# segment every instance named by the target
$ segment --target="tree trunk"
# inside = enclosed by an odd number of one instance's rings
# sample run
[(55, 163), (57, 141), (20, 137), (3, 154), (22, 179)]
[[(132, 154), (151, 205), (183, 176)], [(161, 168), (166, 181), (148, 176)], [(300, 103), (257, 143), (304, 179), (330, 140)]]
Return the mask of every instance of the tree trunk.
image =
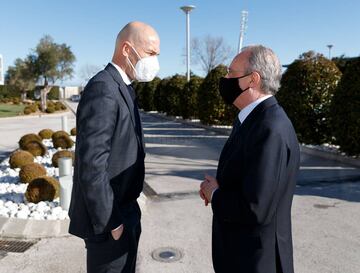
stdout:
[(21, 101), (24, 102), (27, 98), (27, 93), (28, 92), (24, 91), (22, 92), (21, 93)]
[(47, 105), (47, 95), (51, 90), (53, 86), (47, 85), (42, 89), (41, 90), (41, 111), (44, 112), (46, 111)]

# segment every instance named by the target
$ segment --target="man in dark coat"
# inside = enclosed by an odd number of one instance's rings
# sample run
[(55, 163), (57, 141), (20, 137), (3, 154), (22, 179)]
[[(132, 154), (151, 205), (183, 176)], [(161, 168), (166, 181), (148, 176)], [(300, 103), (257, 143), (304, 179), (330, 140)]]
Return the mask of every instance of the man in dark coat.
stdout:
[(157, 57), (160, 50), (160, 40), (155, 30), (150, 26), (140, 22), (133, 22), (126, 25), (119, 33), (116, 42), (116, 46), (112, 61), (101, 71), (89, 81), (83, 93), (78, 107), (76, 120), (77, 132), (72, 198), (69, 211), (70, 221), (69, 233), (84, 239), (87, 250), (87, 271), (97, 273), (121, 272), (126, 273), (135, 272), (135, 268), (138, 244), (141, 231), (140, 220), (141, 213), (137, 201), (142, 190), (144, 178), (144, 143), (142, 130), (135, 92), (131, 85), (131, 80), (146, 81), (152, 81), (159, 69)]
[(205, 203), (211, 202), (213, 213), (213, 238), (212, 242), (214, 271), (218, 273), (293, 273), (293, 254), (291, 224), (291, 209), (300, 157), (298, 140), (291, 122), (282, 108), (274, 97), (280, 85), (281, 71), (280, 62), (272, 50), (263, 46), (252, 46), (245, 49), (234, 58), (228, 70), (228, 74), (220, 80), (219, 88), (222, 96), (227, 103), (234, 105), (241, 111), (235, 120), (233, 130), (222, 151), (219, 161), (216, 178), (207, 175), (201, 185), (200, 194)]

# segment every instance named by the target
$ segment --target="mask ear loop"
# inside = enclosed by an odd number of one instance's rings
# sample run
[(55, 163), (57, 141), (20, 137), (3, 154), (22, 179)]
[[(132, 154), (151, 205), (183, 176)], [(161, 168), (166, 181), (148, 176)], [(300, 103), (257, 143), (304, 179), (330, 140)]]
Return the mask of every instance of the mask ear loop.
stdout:
[[(130, 60), (128, 56), (126, 56), (128, 62), (132, 68), (135, 72), (136, 75), (137, 73), (137, 72), (134, 66)], [(133, 50), (136, 54), (139, 59), (140, 61), (141, 59), (141, 57), (140, 56), (134, 47), (129, 43), (128, 43), (129, 45)]]

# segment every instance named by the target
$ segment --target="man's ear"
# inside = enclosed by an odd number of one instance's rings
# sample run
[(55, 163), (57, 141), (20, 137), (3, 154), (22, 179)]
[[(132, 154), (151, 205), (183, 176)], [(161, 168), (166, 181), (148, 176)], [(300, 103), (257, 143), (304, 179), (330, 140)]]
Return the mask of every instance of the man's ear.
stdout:
[(129, 56), (130, 47), (129, 46), (127, 42), (124, 42), (122, 46), (122, 52), (123, 56)]
[(250, 87), (254, 87), (259, 85), (261, 80), (261, 77), (259, 73), (255, 71), (254, 71), (251, 76)]

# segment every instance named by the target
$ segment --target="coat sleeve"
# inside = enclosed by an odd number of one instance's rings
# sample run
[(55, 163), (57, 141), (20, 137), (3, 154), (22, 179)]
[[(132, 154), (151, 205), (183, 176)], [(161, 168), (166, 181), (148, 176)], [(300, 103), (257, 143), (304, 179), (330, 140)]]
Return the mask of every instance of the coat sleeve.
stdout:
[(230, 182), (235, 185), (234, 190), (220, 188), (213, 194), (212, 207), (214, 215), (220, 219), (227, 222), (236, 222), (248, 226), (261, 225), (265, 225), (270, 222), (275, 213), (280, 196), (280, 184), (286, 168), (287, 154), (288, 150), (286, 144), (281, 136), (269, 128), (263, 130), (257, 137), (252, 136), (250, 142), (246, 144), (246, 155), (244, 159), (246, 162), (245, 166), (238, 166), (243, 174), (241, 181), (236, 181)]
[(110, 91), (104, 82), (96, 82), (88, 87), (81, 99), (78, 111), (77, 129), (78, 131), (76, 145), (79, 168), (79, 179), (81, 191), (96, 235), (118, 227), (122, 222), (119, 210), (116, 206), (108, 172), (108, 160), (110, 153), (112, 139), (117, 120), (118, 105), (115, 99), (111, 95), (111, 89)]

